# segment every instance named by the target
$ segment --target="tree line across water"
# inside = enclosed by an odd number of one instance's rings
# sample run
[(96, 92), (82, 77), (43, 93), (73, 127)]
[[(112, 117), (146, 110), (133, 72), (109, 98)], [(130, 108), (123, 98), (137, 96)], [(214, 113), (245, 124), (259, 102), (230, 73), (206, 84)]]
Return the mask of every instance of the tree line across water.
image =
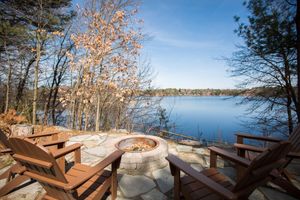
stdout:
[(258, 97), (263, 95), (266, 96), (273, 97), (284, 98), (284, 93), (278, 88), (277, 88), (255, 87), (257, 88), (241, 89), (185, 89), (175, 88), (157, 89), (153, 89), (145, 90), (140, 92), (139, 95), (152, 96), (162, 96), (160, 97), (167, 96), (245, 96)]
[(185, 89), (171, 88), (167, 88), (165, 89), (159, 89), (147, 90), (142, 92), (143, 95), (156, 96), (237, 96), (243, 94), (243, 91), (245, 90), (239, 89)]

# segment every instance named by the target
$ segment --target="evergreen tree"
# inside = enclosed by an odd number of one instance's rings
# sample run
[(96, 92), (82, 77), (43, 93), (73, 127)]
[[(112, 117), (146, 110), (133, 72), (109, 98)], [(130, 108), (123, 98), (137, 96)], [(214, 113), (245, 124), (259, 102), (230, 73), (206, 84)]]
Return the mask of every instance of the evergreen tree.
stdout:
[(243, 102), (251, 102), (253, 106), (251, 111), (259, 111), (258, 119), (257, 123), (274, 128), (278, 131), (285, 132), (287, 127), (290, 134), (294, 128), (294, 123), (299, 121), (300, 117), (300, 110), (298, 103), (297, 94), (295, 90), (297, 83), (297, 67), (296, 57), (297, 53), (296, 48), (296, 28), (294, 18), (296, 12), (295, 8), (284, 0), (248, 0), (245, 4), (250, 13), (247, 22), (240, 22), (240, 17), (234, 17), (239, 25), (236, 33), (244, 40), (244, 45), (238, 46), (238, 51), (234, 53), (230, 61), (232, 68), (232, 75), (242, 77), (241, 87), (251, 87), (274, 88), (273, 93), (260, 92), (246, 97)]
[[(60, 34), (76, 13), (71, 8), (72, 0), (1, 0), (1, 30), (8, 30), (3, 27), (9, 26), (9, 29), (15, 30), (17, 31), (10, 32), (10, 37), (5, 37), (5, 32), (1, 31), (1, 52), (3, 47), (8, 45), (20, 47), (22, 44), (30, 48), (32, 57), (29, 58), (26, 72), (27, 76), (19, 83), (18, 89), (17, 100), (22, 93), (29, 71), (34, 63), (34, 85), (33, 89), (34, 91), (33, 100), (32, 123), (36, 124), (36, 119), (39, 75), (41, 58), (46, 54), (45, 47), (47, 44), (47, 40), (55, 35)], [(15, 41), (22, 41), (19, 43), (15, 43)], [(20, 38), (25, 38), (24, 40), (20, 40)], [(7, 77), (10, 77), (8, 73)]]

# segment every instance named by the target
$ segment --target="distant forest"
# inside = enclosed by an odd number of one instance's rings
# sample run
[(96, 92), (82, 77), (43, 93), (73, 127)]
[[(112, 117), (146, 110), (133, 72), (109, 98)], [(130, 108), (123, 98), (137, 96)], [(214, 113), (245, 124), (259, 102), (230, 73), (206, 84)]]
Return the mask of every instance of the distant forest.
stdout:
[(242, 94), (246, 90), (234, 89), (183, 89), (171, 88), (168, 88), (164, 89), (160, 89), (146, 90), (144, 93), (144, 95), (151, 96), (234, 96)]
[(257, 87), (258, 88), (244, 89), (179, 89), (175, 88), (157, 89), (146, 90), (142, 92), (143, 97), (144, 96), (265, 96), (272, 97), (276, 96), (279, 97), (283, 95), (279, 88), (275, 88)]

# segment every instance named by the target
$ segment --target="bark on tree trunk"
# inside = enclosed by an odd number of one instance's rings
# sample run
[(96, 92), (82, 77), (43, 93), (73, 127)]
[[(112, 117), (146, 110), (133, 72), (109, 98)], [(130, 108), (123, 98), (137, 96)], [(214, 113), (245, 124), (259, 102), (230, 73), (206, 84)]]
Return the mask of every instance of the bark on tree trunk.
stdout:
[(296, 45), (297, 51), (297, 79), (298, 77), (297, 85), (297, 89), (298, 101), (296, 105), (296, 110), (298, 121), (299, 124), (300, 120), (300, 0), (297, 0), (297, 7), (295, 20), (297, 33), (297, 41)]
[(85, 111), (85, 124), (84, 129), (86, 132), (88, 127), (89, 121), (89, 112), (87, 108)]
[(7, 77), (6, 89), (5, 106), (4, 113), (7, 113), (8, 112), (9, 104), (10, 91), (10, 87), (12, 72), (12, 66), (10, 62), (10, 56), (7, 50), (6, 41), (5, 39), (4, 42), (4, 47), (6, 54), (6, 55), (8, 59), (8, 63), (9, 67)]
[(290, 98), (288, 98), (287, 106), (288, 122), (289, 135), (291, 135), (293, 131), (293, 121), (292, 116), (291, 103), (292, 103)]
[(101, 103), (100, 99), (100, 95), (98, 93), (97, 98), (97, 104), (96, 115), (95, 130), (95, 131), (99, 131), (100, 127), (100, 103)]
[(47, 101), (45, 104), (44, 109), (44, 115), (43, 124), (46, 125), (48, 124), (48, 114), (49, 110), (52, 97), (53, 89), (53, 84), (50, 89)]
[(71, 124), (70, 125), (71, 129), (75, 129), (75, 121), (76, 115), (75, 106), (76, 104), (74, 99), (72, 103), (71, 114)]
[(79, 103), (78, 110), (78, 115), (77, 113), (78, 121), (78, 129), (81, 130), (82, 130), (83, 119), (82, 114), (83, 116), (83, 111), (82, 106), (83, 108), (82, 102), (82, 98)]
[(8, 79), (7, 77), (6, 92), (6, 98), (5, 109), (5, 113), (7, 113), (9, 108), (9, 104), (10, 98), (9, 100), (10, 96), (10, 88), (12, 87), (10, 87), (12, 72), (12, 66), (9, 62)]
[(16, 103), (15, 110), (18, 110), (19, 104), (22, 98), (24, 89), (25, 87), (26, 82), (28, 78), (29, 72), (32, 65), (35, 61), (36, 60), (35, 57), (31, 59), (30, 60), (27, 65), (25, 71), (25, 72), (19, 83), (17, 88)]
[(37, 37), (36, 52), (36, 61), (34, 71), (34, 90), (33, 103), (32, 124), (35, 125), (36, 125), (36, 121), (37, 107), (37, 105), (38, 89), (39, 65), (41, 53), (40, 35), (40, 33), (37, 33)]
[(55, 86), (54, 93), (52, 101), (52, 119), (53, 125), (56, 125), (56, 120), (57, 122), (56, 116), (56, 112), (57, 102), (58, 92), (59, 86), (57, 86), (59, 85)]

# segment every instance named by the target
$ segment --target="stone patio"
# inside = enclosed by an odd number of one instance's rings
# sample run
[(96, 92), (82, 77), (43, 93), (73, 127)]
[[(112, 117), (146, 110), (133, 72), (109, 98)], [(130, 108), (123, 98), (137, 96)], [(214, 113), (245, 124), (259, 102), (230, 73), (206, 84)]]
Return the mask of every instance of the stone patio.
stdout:
[[(168, 164), (164, 159), (162, 162), (158, 162), (153, 165), (157, 165), (135, 174), (134, 170), (130, 171), (121, 168), (118, 171), (118, 178), (119, 182), (118, 189), (118, 200), (124, 200), (128, 199), (135, 200), (157, 200), (172, 199), (173, 178), (170, 172)], [(92, 135), (79, 135), (70, 138), (67, 144), (68, 145), (79, 142), (83, 144), (81, 151), (82, 155), (82, 163), (89, 165), (94, 165), (106, 157), (109, 153), (113, 152), (116, 148), (115, 144), (122, 138), (128, 137), (128, 134), (124, 133), (96, 133)], [(207, 148), (194, 148), (190, 146), (180, 145), (170, 141), (167, 143), (168, 152), (176, 155), (192, 165), (193, 168), (199, 171), (205, 168), (209, 167), (209, 152)], [(33, 199), (40, 199), (40, 198), (44, 192), (43, 188), (36, 182), (13, 192), (2, 198), (7, 200), (16, 199), (30, 200)], [(284, 193), (267, 186), (258, 188), (251, 196), (250, 199), (260, 200), (283, 199), (291, 200), (296, 199)], [(218, 168), (229, 177), (234, 179), (235, 175), (235, 170), (230, 165), (230, 164), (218, 158)], [(291, 166), (295, 171), (299, 172), (300, 163), (296, 163)], [(71, 161), (73, 155), (71, 154), (67, 156), (67, 160)], [(0, 175), (5, 169), (5, 168), (0, 170)], [(0, 182), (0, 187), (5, 181)]]

